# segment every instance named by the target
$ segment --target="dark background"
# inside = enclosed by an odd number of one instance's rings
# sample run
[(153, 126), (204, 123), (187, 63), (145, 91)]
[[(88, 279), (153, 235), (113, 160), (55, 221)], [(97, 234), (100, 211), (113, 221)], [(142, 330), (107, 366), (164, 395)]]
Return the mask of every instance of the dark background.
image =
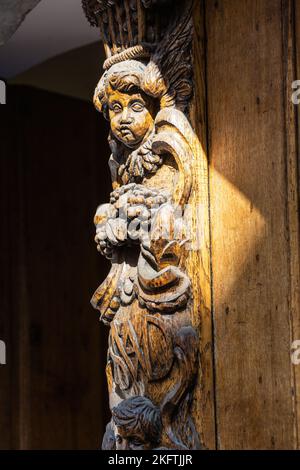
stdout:
[(105, 424), (108, 420), (105, 372), (107, 333), (106, 328), (98, 322), (98, 313), (88, 304), (93, 292), (106, 276), (110, 265), (97, 253), (94, 238), (93, 218), (97, 205), (107, 200), (111, 185), (107, 161), (109, 153), (107, 142), (107, 127), (102, 117), (96, 113), (91, 103), (24, 86), (9, 86), (6, 106), (0, 106), (0, 337), (7, 345), (7, 364), (0, 367), (0, 449), (94, 449), (99, 448)]

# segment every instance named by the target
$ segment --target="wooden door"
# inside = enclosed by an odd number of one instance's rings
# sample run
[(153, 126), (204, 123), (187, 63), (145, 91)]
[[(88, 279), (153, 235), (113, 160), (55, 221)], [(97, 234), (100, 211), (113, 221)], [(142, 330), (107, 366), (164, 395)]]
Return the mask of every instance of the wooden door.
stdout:
[(105, 378), (106, 332), (97, 322), (97, 315), (89, 304), (91, 295), (105, 275), (107, 268), (104, 260), (97, 253), (94, 240), (93, 214), (98, 204), (107, 198), (110, 188), (110, 178), (105, 162), (109, 154), (107, 146), (105, 125), (89, 103), (25, 87), (11, 87), (8, 94), (8, 105), (1, 107), (0, 176), (0, 209), (1, 213), (0, 264), (0, 339), (5, 341), (7, 348), (7, 364), (0, 367), (0, 449), (98, 449), (104, 428), (107, 403)]

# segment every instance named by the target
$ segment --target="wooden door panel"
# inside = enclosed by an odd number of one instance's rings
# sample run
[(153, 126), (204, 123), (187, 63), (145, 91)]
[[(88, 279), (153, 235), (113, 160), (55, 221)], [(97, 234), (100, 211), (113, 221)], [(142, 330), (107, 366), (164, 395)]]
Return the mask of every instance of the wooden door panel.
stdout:
[(89, 103), (28, 88), (16, 87), (9, 90), (7, 110), (2, 115), (1, 128), (5, 137), (1, 147), (2, 184), (1, 189), (1, 219), (5, 222), (1, 240), (2, 255), (1, 274), (4, 280), (2, 287), (0, 332), (8, 341), (8, 364), (0, 368), (2, 410), (1, 415), (0, 446), (4, 448), (43, 449), (71, 449), (98, 448), (104, 428), (107, 398), (104, 376), (106, 349), (106, 331), (97, 324), (97, 315), (89, 304), (91, 295), (106, 274), (107, 265), (97, 254), (94, 244), (93, 214), (98, 204), (107, 197), (110, 189), (110, 179), (103, 160), (109, 155), (103, 122)]

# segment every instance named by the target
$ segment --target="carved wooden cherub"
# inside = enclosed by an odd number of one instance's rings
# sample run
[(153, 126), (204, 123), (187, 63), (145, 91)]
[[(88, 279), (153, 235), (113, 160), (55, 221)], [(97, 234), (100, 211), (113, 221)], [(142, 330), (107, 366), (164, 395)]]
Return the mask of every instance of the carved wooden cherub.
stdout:
[[(96, 88), (94, 98), (95, 107), (111, 122), (109, 139), (111, 150), (110, 165), (113, 187), (109, 203), (99, 207), (95, 216), (97, 249), (112, 261), (112, 269), (104, 282), (95, 293), (91, 303), (101, 312), (101, 319), (111, 327), (108, 352), (107, 375), (113, 422), (108, 426), (103, 447), (115, 446), (148, 448), (161, 447), (182, 449), (199, 448), (200, 444), (190, 413), (193, 386), (197, 370), (198, 336), (192, 325), (191, 316), (193, 300), (191, 285), (186, 266), (191, 225), (187, 207), (193, 186), (193, 165), (196, 158), (195, 149), (199, 144), (185, 114), (192, 91), (191, 67), (189, 61), (191, 41), (191, 5), (189, 1), (179, 22), (173, 24), (163, 39), (150, 47), (141, 43), (126, 50), (122, 42), (123, 33), (120, 28), (120, 48), (111, 41), (113, 53), (104, 64), (105, 71)], [(118, 17), (125, 17), (127, 1), (116, 0), (112, 2), (101, 1), (101, 13), (107, 11), (109, 22), (102, 25), (105, 34), (113, 33), (112, 8)], [(135, 1), (142, 18), (146, 8), (152, 9), (156, 3), (168, 3), (160, 1)], [(152, 438), (152, 428), (156, 430), (157, 439)], [(143, 30), (138, 22), (137, 35)]]
[[(191, 178), (187, 166), (188, 154), (183, 142), (179, 142), (181, 129), (189, 125), (184, 115), (176, 109), (176, 101), (174, 93), (166, 83), (154, 61), (147, 65), (137, 60), (131, 60), (113, 65), (102, 77), (96, 89), (94, 100), (96, 106), (110, 121), (111, 129), (110, 142), (112, 153), (110, 160), (114, 190), (111, 196), (111, 205), (100, 206), (94, 219), (97, 227), (96, 240), (100, 252), (111, 259), (114, 247), (118, 248), (139, 243), (142, 247), (142, 254), (139, 259), (140, 282), (136, 284), (135, 290), (141, 302), (159, 310), (168, 310), (183, 306), (187, 300), (189, 288), (189, 281), (180, 270), (180, 264), (184, 254), (184, 245), (187, 241), (184, 232), (183, 212), (191, 187)], [(159, 306), (158, 298), (153, 295), (148, 296), (142, 286), (147, 283), (147, 275), (150, 283), (157, 283), (160, 289), (167, 284), (180, 284), (181, 288)], [(159, 130), (168, 124), (168, 132), (162, 142)], [(157, 273), (161, 272), (161, 280), (150, 270), (154, 262)], [(147, 261), (152, 254), (153, 263)], [(148, 222), (152, 218), (152, 228)], [(187, 86), (187, 93), (191, 92)], [(114, 269), (112, 275), (116, 274)]]

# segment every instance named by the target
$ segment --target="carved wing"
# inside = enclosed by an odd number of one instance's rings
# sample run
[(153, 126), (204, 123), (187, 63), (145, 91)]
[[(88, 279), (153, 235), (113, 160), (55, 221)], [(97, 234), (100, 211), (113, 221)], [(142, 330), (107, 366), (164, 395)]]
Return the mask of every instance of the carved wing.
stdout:
[(188, 104), (191, 98), (193, 93), (191, 57), (192, 37), (192, 2), (188, 1), (186, 4), (184, 1), (184, 13), (180, 22), (175, 22), (173, 26), (169, 28), (169, 32), (159, 44), (154, 54), (148, 67), (151, 68), (151, 62), (157, 66), (165, 80), (169, 95), (174, 96), (176, 107), (184, 111)]
[[(82, 6), (88, 20), (92, 26), (98, 25), (98, 15), (102, 12), (118, 3), (122, 5), (123, 4), (127, 3), (130, 8), (136, 11), (136, 6), (130, 5), (129, 0), (82, 0)], [(172, 0), (140, 0), (145, 8), (150, 8), (157, 5), (164, 5), (172, 2)]]

